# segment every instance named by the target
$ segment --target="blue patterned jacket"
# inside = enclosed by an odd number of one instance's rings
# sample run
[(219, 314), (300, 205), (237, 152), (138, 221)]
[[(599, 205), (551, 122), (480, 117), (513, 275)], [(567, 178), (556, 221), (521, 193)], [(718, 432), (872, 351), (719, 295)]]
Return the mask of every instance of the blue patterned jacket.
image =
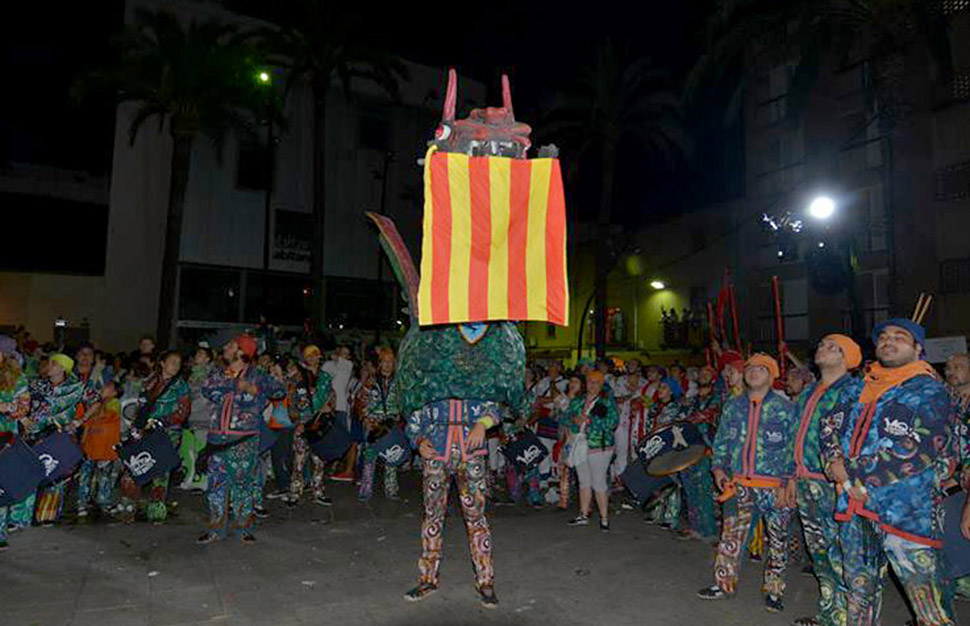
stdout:
[[(462, 461), (487, 454), (487, 440), (483, 439), (482, 445), (472, 449), (467, 448), (465, 441), (476, 423), (482, 422), (487, 430), (502, 421), (503, 407), (500, 403), (489, 401), (447, 399), (430, 402), (409, 415), (405, 429), (405, 433), (412, 447), (417, 449), (422, 439), (427, 439), (435, 449), (435, 459), (445, 461), (450, 459), (452, 449), (456, 446), (461, 450)], [(396, 409), (389, 407), (389, 412)]]
[(856, 514), (879, 523), (884, 530), (925, 545), (942, 547), (942, 484), (951, 473), (958, 457), (957, 411), (943, 383), (928, 375), (917, 375), (886, 391), (874, 402), (864, 404), (858, 400), (865, 381), (853, 381), (853, 387), (843, 393), (844, 400), (823, 420), (822, 433), (826, 456), (843, 458), (850, 481), (866, 486), (868, 499), (863, 503), (849, 499), (846, 493), (840, 493), (835, 518), (845, 522)]
[(794, 437), (798, 423), (795, 405), (779, 394), (769, 391), (761, 402), (754, 402), (745, 394), (728, 400), (724, 406), (713, 444), (712, 466), (723, 470), (734, 479), (760, 480), (775, 484), (781, 484), (794, 473), (794, 461), (790, 453), (789, 442)]
[[(263, 412), (271, 400), (278, 400), (285, 397), (286, 389), (283, 384), (253, 366), (249, 365), (237, 376), (231, 375), (228, 369), (219, 368), (213, 371), (201, 385), (201, 394), (216, 405), (216, 410), (213, 414), (208, 434), (209, 443), (220, 443), (258, 433), (263, 416)], [(256, 386), (256, 393), (240, 392), (236, 386), (241, 378)]]

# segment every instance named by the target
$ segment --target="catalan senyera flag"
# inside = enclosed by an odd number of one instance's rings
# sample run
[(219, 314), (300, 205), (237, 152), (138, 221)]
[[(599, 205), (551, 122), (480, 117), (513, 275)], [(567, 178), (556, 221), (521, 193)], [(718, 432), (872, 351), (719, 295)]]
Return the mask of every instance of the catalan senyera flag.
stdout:
[(441, 152), (431, 148), (425, 158), (423, 236), (418, 308), (420, 325), (511, 320), (544, 321), (560, 325), (567, 325), (568, 297), (565, 206), (561, 173), (558, 159), (542, 158), (525, 160), (502, 157), (472, 157), (462, 154)]

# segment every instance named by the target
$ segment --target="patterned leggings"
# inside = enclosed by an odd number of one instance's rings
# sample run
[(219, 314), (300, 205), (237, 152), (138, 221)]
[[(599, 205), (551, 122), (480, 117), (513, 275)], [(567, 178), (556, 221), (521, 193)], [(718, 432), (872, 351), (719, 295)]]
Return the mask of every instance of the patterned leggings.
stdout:
[(448, 461), (423, 459), (424, 518), (422, 525), (422, 554), (418, 563), (421, 583), (437, 587), (443, 538), (444, 525), (451, 479), (455, 479), (458, 490), (460, 506), (465, 523), (470, 553), (475, 573), (477, 590), (493, 587), (494, 577), (490, 528), (485, 515), (487, 460), (481, 456), (461, 461), (461, 451), (452, 450)]
[(714, 568), (715, 583), (726, 593), (735, 593), (742, 557), (753, 521), (760, 516), (766, 519), (766, 557), (763, 590), (770, 595), (783, 596), (785, 588), (785, 573), (788, 557), (787, 541), (792, 509), (774, 507), (774, 489), (738, 486), (736, 496), (724, 503), (724, 513), (722, 535), (718, 545)]
[(847, 600), (847, 625), (852, 626), (871, 626), (879, 623), (879, 615), (887, 562), (891, 565), (905, 591), (920, 626), (934, 626), (956, 624), (949, 604), (940, 556), (936, 549), (910, 541), (886, 532), (870, 520), (855, 516), (849, 521), (840, 525), (840, 535), (844, 557), (844, 578), (848, 587)]
[(396, 498), (399, 490), (398, 481), (398, 472), (397, 468), (386, 464), (370, 451), (365, 449), (364, 460), (362, 466), (360, 481), (357, 494), (358, 499), (363, 500), (368, 500), (372, 497), (375, 479), (376, 468), (379, 462), (384, 469), (383, 475), (384, 493), (387, 498)]
[(114, 504), (114, 491), (121, 468), (120, 460), (104, 460), (98, 461), (87, 459), (81, 465), (78, 477), (77, 492), (78, 511), (82, 511), (87, 509), (93, 500), (103, 512), (107, 512)]
[(306, 440), (303, 436), (298, 435), (293, 437), (293, 463), (291, 472), (290, 493), (293, 498), (298, 499), (302, 496), (305, 487), (304, 480), (304, 468), (309, 458), (311, 465), (311, 481), (314, 497), (325, 497), (325, 465), (323, 461), (313, 454)]
[(208, 529), (224, 539), (231, 525), (239, 535), (251, 532), (253, 512), (253, 491), (257, 478), (259, 441), (257, 437), (252, 437), (248, 440), (213, 454), (209, 459), (206, 498), (210, 520)]
[(822, 626), (844, 626), (846, 622), (846, 590), (843, 580), (842, 556), (838, 524), (834, 519), (836, 496), (835, 488), (827, 481), (804, 478), (797, 481), (797, 497), (798, 511), (805, 537), (807, 551), (811, 559), (814, 573), (819, 585), (819, 600), (816, 618)]

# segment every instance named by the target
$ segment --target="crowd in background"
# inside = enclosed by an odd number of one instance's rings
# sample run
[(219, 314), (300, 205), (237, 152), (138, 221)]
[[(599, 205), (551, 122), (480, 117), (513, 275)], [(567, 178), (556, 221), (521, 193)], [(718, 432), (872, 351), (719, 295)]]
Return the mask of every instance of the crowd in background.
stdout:
[[(970, 395), (970, 358), (956, 354), (946, 365), (946, 383), (921, 357), (923, 328), (899, 321), (874, 333), (878, 359), (864, 366), (858, 345), (840, 334), (822, 339), (808, 367), (793, 357), (785, 375), (770, 355), (743, 355), (713, 346), (711, 363), (698, 367), (643, 365), (635, 359), (580, 360), (571, 371), (555, 360), (530, 364), (524, 374), (528, 408), (507, 415), (488, 431), (488, 488), (492, 505), (526, 504), (568, 510), (574, 493), (579, 506), (569, 525), (589, 526), (595, 505), (600, 531), (610, 531), (610, 510), (643, 510), (645, 521), (717, 546), (713, 585), (697, 595), (716, 600), (733, 594), (744, 555), (765, 560), (766, 609), (783, 610), (784, 574), (790, 556), (804, 557), (806, 572), (817, 575), (821, 589), (819, 614), (796, 623), (813, 624), (875, 622), (887, 562), (902, 580), (921, 624), (949, 623), (947, 604), (970, 580), (948, 581), (937, 561), (908, 573), (905, 559), (937, 554), (941, 495), (963, 484), (955, 467), (965, 458), (967, 399)], [(10, 506), (0, 508), (0, 549), (6, 549), (9, 532), (57, 523), (68, 508), (80, 524), (99, 516), (128, 523), (143, 520), (158, 524), (179, 512), (173, 488), (204, 491), (210, 522), (198, 542), (207, 543), (235, 533), (245, 544), (255, 541), (256, 520), (269, 515), (266, 499), (298, 507), (305, 494), (315, 506), (332, 506), (326, 481), (355, 483), (357, 498), (369, 501), (379, 480), (386, 499), (399, 499), (399, 474), (413, 466), (384, 463), (376, 452), (375, 439), (407, 421), (388, 402), (397, 364), (390, 347), (327, 349), (305, 341), (285, 352), (258, 334), (239, 334), (215, 352), (203, 343), (190, 354), (158, 350), (147, 335), (131, 353), (108, 355), (85, 343), (66, 353), (39, 345), (22, 332), (15, 338), (0, 335), (0, 444), (18, 437), (34, 443), (53, 432), (73, 433), (85, 456), (75, 472)], [(691, 425), (710, 452), (638, 492), (628, 477), (638, 472), (644, 446), (664, 427)], [(116, 450), (121, 442), (160, 428), (180, 452), (182, 466), (141, 488), (132, 481)], [(311, 434), (325, 423), (339, 423), (353, 441), (342, 458), (326, 460), (313, 453)], [(547, 452), (537, 464), (513, 464), (504, 451), (525, 435), (535, 436)], [(897, 346), (911, 347), (913, 357), (895, 366), (891, 356)], [(868, 542), (865, 559), (852, 555), (853, 542)], [(256, 433), (272, 430), (272, 445), (263, 448)]]

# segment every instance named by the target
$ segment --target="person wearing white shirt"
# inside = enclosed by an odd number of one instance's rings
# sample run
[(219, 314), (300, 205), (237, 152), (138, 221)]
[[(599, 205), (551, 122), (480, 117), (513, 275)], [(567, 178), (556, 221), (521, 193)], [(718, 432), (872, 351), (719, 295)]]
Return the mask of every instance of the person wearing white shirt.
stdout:
[[(350, 384), (353, 373), (353, 363), (348, 346), (338, 346), (331, 355), (330, 359), (322, 365), (321, 369), (331, 376), (331, 384), (334, 392), (335, 406), (335, 422), (343, 424), (348, 433), (352, 432), (351, 416), (349, 411), (350, 389)], [(331, 475), (330, 479), (341, 482), (352, 482), (354, 478), (354, 466), (357, 454), (357, 446), (351, 446), (350, 450), (345, 458), (346, 462), (344, 470), (338, 473)]]

